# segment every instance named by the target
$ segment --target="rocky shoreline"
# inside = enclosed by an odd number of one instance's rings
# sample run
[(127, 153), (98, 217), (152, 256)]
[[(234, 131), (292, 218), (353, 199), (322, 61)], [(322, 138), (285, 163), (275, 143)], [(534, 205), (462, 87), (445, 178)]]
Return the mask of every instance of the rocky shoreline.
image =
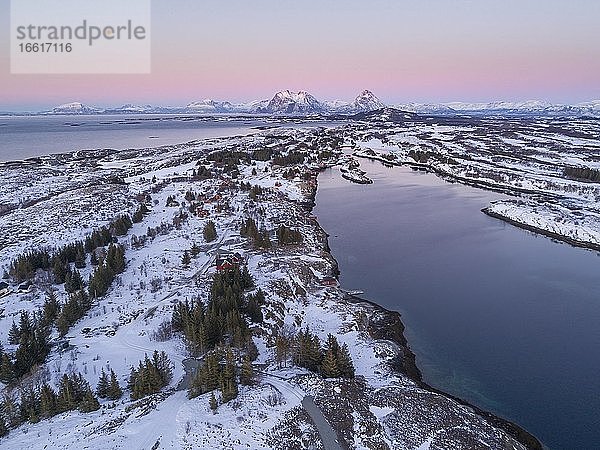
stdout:
[(423, 379), (422, 374), (416, 363), (416, 356), (412, 351), (404, 334), (405, 328), (399, 312), (389, 310), (371, 301), (352, 295), (346, 294), (346, 300), (355, 303), (366, 303), (377, 312), (376, 319), (369, 324), (369, 334), (375, 339), (388, 340), (394, 343), (399, 347), (401, 353), (391, 364), (392, 369), (407, 376), (421, 388), (434, 393), (442, 395), (472, 409), (494, 427), (501, 428), (528, 448), (534, 450), (542, 450), (544, 447), (536, 437), (518, 425), (482, 409), (462, 399), (427, 384)]
[[(412, 351), (405, 335), (405, 327), (399, 312), (389, 310), (374, 302), (357, 296), (346, 293), (345, 300), (357, 304), (364, 304), (374, 311), (370, 316), (368, 332), (373, 339), (380, 340), (386, 340), (392, 342), (398, 347), (399, 353), (397, 357), (393, 359), (390, 365), (393, 370), (406, 376), (413, 381), (421, 388), (433, 393), (441, 395), (451, 399), (462, 405), (470, 408), (477, 414), (486, 420), (491, 425), (501, 429), (528, 448), (532, 450), (542, 450), (544, 447), (536, 437), (518, 425), (484, 410), (462, 399), (447, 393), (428, 384), (424, 380), (421, 372), (416, 363), (416, 356)], [(320, 239), (323, 243), (323, 247), (331, 259), (333, 264), (335, 275), (339, 275), (339, 265), (331, 252), (328, 241), (328, 234), (317, 221), (316, 225), (321, 234)], [(309, 210), (314, 209), (318, 184), (315, 176), (314, 188), (309, 194), (309, 201), (303, 205)]]
[(576, 240), (563, 235), (540, 228), (526, 223), (520, 222), (493, 211), (487, 207), (480, 210), (485, 214), (489, 216), (503, 221), (513, 226), (533, 232), (537, 234), (540, 234), (558, 241), (563, 242), (576, 247), (589, 249), (591, 250), (600, 251), (600, 245), (598, 244)]

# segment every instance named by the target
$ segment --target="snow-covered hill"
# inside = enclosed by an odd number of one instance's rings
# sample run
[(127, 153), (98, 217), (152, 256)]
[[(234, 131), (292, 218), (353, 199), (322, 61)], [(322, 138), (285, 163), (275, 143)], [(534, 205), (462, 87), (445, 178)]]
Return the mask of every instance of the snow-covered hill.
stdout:
[(210, 99), (206, 99), (201, 101), (195, 101), (190, 103), (185, 106), (185, 109), (191, 112), (208, 113), (214, 113), (212, 112), (221, 113), (232, 112), (236, 109), (230, 102), (224, 101), (217, 101)]
[(79, 102), (74, 102), (63, 104), (53, 108), (51, 112), (53, 114), (96, 114), (102, 112), (102, 109), (86, 105)]
[(400, 109), (412, 111), (422, 114), (436, 114), (451, 115), (458, 114), (499, 115), (527, 116), (546, 117), (577, 117), (589, 115), (596, 116), (600, 116), (600, 101), (594, 101), (572, 105), (558, 104), (554, 104), (549, 102), (536, 100), (530, 100), (521, 102), (511, 102), (501, 101), (485, 103), (476, 103), (454, 102), (442, 104), (418, 104), (412, 103), (396, 106)]

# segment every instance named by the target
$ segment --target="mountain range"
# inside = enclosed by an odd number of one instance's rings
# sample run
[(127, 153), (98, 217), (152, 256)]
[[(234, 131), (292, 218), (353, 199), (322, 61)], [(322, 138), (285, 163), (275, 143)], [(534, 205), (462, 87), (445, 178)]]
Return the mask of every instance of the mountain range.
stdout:
[(499, 115), (522, 116), (575, 117), (585, 116), (600, 117), (600, 100), (570, 105), (553, 104), (541, 101), (475, 103), (456, 102), (439, 104), (408, 103), (393, 105), (386, 105), (369, 90), (364, 90), (351, 102), (338, 100), (332, 101), (322, 101), (306, 91), (293, 92), (289, 90), (283, 90), (276, 93), (272, 98), (244, 103), (235, 103), (210, 99), (191, 102), (184, 106), (175, 107), (128, 104), (113, 108), (100, 108), (76, 102), (59, 105), (51, 110), (39, 112), (40, 114), (55, 115), (122, 114), (154, 114), (177, 113), (212, 114), (243, 113), (247, 114), (304, 115), (356, 114), (377, 110), (387, 106), (403, 111), (425, 115)]

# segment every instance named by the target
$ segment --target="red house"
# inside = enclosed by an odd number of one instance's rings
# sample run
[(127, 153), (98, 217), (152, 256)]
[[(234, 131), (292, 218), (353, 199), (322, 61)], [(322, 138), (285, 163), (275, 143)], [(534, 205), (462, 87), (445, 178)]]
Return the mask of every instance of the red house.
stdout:
[(218, 271), (224, 271), (232, 269), (238, 266), (242, 262), (242, 258), (240, 254), (236, 252), (232, 254), (217, 254), (216, 259), (216, 267)]
[(338, 286), (338, 283), (337, 279), (331, 276), (325, 276), (327, 277), (323, 277), (320, 281), (320, 284), (323, 286)]

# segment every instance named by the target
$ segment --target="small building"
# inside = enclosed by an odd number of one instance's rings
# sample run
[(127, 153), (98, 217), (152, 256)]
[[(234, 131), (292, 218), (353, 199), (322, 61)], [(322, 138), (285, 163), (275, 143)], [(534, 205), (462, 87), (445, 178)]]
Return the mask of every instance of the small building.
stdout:
[(237, 252), (235, 253), (218, 253), (216, 257), (216, 267), (218, 271), (223, 271), (230, 270), (234, 268), (239, 266), (242, 262), (242, 256)]
[(338, 286), (338, 282), (336, 278), (331, 276), (325, 276), (327, 277), (323, 277), (320, 281), (320, 284), (323, 286)]
[(21, 293), (26, 293), (31, 291), (33, 285), (31, 281), (27, 281), (18, 286), (18, 292)]
[(0, 282), (0, 297), (3, 297), (9, 294), (10, 293), (10, 289), (9, 285), (5, 282)]

